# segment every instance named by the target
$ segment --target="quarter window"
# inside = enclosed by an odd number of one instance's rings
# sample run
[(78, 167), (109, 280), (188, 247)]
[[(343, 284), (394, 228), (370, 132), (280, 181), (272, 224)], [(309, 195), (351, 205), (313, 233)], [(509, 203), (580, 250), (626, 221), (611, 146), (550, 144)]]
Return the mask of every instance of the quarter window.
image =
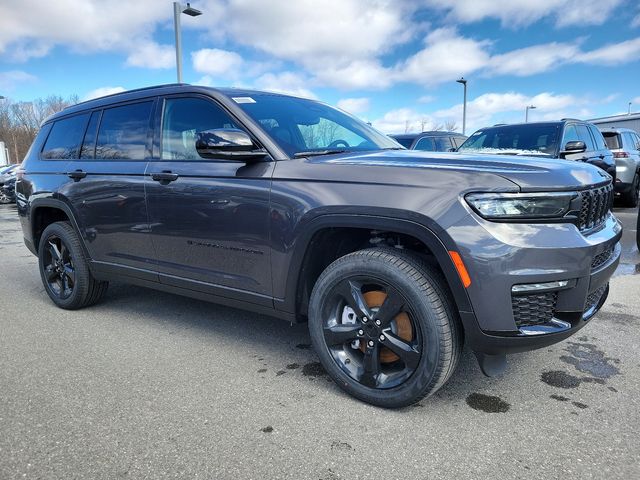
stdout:
[(150, 116), (153, 102), (138, 103), (104, 110), (100, 125), (96, 147), (95, 158), (100, 159), (110, 159), (143, 160), (146, 156), (146, 150)]
[(101, 111), (97, 111), (92, 113), (89, 122), (84, 138), (80, 154), (80, 159), (91, 159), (95, 158), (95, 149), (96, 137)]
[(575, 125), (578, 132), (579, 139), (585, 143), (587, 151), (593, 151), (596, 149), (591, 135), (586, 125)]
[(238, 128), (227, 113), (211, 101), (199, 98), (173, 98), (165, 100), (164, 105), (162, 133), (162, 159), (171, 160), (194, 160), (202, 159), (196, 150), (195, 145), (197, 132), (223, 128)]
[(60, 120), (55, 122), (46, 141), (45, 145), (42, 152), (42, 157), (46, 159), (68, 159), (77, 158), (80, 144), (89, 116), (88, 112), (87, 114), (78, 115)]

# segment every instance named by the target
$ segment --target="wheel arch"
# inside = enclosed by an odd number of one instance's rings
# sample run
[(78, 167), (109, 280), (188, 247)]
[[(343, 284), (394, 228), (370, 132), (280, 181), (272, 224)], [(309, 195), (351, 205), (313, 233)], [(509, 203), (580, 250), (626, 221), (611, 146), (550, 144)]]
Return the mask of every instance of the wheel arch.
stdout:
[(30, 222), (30, 226), (33, 244), (36, 252), (38, 251), (40, 238), (43, 232), (47, 226), (58, 221), (68, 221), (78, 235), (80, 242), (85, 254), (89, 258), (88, 251), (84, 242), (84, 238), (80, 233), (80, 229), (74, 214), (70, 206), (61, 200), (52, 198), (42, 198), (33, 200), (30, 204), (29, 216)]
[[(308, 296), (320, 272), (314, 271), (309, 262), (327, 231), (342, 232), (346, 235), (358, 232), (354, 244), (365, 238), (369, 241), (372, 233), (381, 232), (398, 235), (415, 240), (424, 247), (424, 253), (432, 256), (437, 267), (442, 271), (459, 311), (472, 312), (469, 298), (448, 251), (455, 249), (455, 245), (446, 233), (432, 221), (429, 227), (410, 219), (405, 219), (380, 215), (345, 214), (320, 215), (307, 223), (303, 234), (297, 239), (288, 269), (284, 300), (275, 299), (276, 308), (293, 313), (299, 318), (305, 318)], [(342, 254), (361, 249), (376, 246), (367, 242), (356, 248), (352, 245), (347, 246)]]

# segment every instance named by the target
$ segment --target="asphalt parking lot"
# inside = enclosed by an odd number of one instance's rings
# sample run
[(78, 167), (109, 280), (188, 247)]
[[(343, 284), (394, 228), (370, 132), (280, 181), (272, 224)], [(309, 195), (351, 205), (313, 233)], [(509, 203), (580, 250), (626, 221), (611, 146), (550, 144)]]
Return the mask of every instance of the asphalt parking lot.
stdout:
[(55, 308), (42, 288), (35, 259), (24, 246), (14, 206), (1, 206), (0, 211), (0, 256), (3, 266), (0, 278), (0, 479), (27, 478), (101, 478), (338, 479), (364, 478), (405, 479), (450, 478), (636, 478), (640, 476), (638, 437), (640, 426), (640, 258), (635, 243), (635, 210), (616, 209), (625, 226), (623, 260), (612, 282), (610, 298), (601, 313), (575, 337), (553, 347), (510, 357), (507, 373), (493, 380), (482, 376), (471, 352), (466, 351), (457, 372), (439, 393), (410, 408), (392, 411), (375, 408), (348, 397), (325, 377), (311, 348), (305, 324), (292, 326), (279, 320), (141, 288), (113, 283), (103, 303), (82, 311), (69, 312)]

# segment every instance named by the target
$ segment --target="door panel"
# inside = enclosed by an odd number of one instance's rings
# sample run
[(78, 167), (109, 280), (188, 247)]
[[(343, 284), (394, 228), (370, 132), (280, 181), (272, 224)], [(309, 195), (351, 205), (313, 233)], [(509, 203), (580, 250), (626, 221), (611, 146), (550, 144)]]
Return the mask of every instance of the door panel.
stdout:
[(91, 257), (95, 262), (105, 262), (131, 268), (132, 275), (158, 278), (149, 272), (154, 266), (154, 257), (151, 244), (144, 190), (144, 174), (146, 167), (146, 158), (150, 154), (151, 136), (149, 131), (153, 101), (146, 101), (93, 112), (84, 139), (79, 159), (69, 163), (70, 174), (75, 177), (73, 182), (68, 183), (64, 192), (71, 201)]
[[(195, 132), (224, 127), (237, 127), (233, 120), (213, 101), (202, 97), (169, 97), (164, 101), (161, 137), (157, 140), (161, 146), (161, 159), (149, 162), (146, 174), (146, 195), (154, 249), (161, 282), (226, 296), (253, 294), (251, 300), (257, 303), (271, 304), (270, 248), (268, 234), (270, 185), (274, 162), (246, 163), (219, 159), (202, 159), (195, 150)], [(153, 180), (153, 174), (172, 173), (175, 179)]]

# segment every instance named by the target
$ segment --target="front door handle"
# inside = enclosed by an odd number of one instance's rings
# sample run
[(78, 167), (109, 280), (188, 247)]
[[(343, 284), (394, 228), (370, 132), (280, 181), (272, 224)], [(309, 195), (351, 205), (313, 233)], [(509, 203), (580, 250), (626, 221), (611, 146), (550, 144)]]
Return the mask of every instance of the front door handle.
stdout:
[(155, 181), (157, 181), (164, 185), (166, 185), (178, 179), (179, 175), (175, 173), (168, 171), (162, 171), (164, 172), (151, 173), (151, 178)]
[(75, 181), (79, 181), (87, 176), (87, 173), (79, 169), (71, 172), (67, 172), (67, 176)]

